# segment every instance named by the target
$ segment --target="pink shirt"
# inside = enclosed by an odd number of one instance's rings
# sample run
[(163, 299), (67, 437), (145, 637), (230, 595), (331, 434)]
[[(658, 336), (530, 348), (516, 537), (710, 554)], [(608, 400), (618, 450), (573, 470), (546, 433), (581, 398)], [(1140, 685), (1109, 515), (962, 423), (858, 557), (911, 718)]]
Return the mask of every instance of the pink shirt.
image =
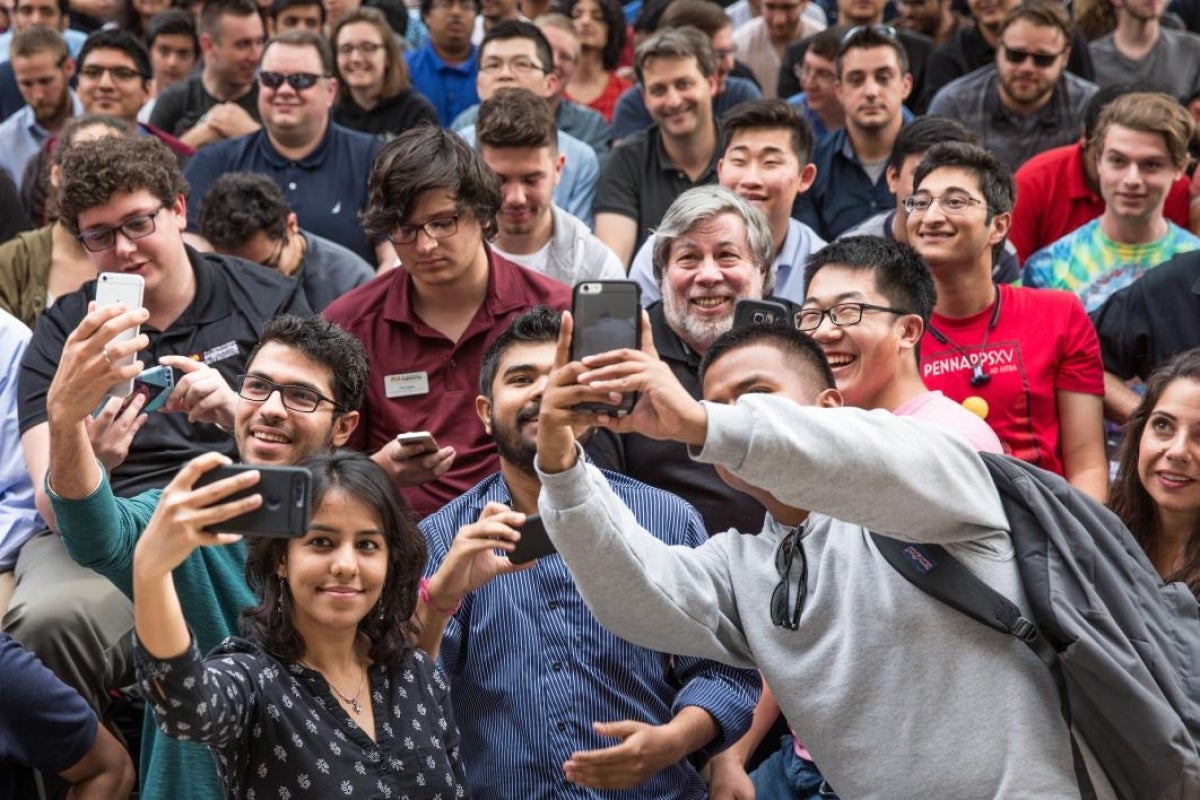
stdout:
[(909, 417), (932, 423), (961, 435), (976, 451), (1003, 453), (1003, 447), (995, 432), (979, 417), (960, 404), (948, 398), (940, 391), (931, 391), (913, 398), (894, 409), (893, 413), (897, 416)]

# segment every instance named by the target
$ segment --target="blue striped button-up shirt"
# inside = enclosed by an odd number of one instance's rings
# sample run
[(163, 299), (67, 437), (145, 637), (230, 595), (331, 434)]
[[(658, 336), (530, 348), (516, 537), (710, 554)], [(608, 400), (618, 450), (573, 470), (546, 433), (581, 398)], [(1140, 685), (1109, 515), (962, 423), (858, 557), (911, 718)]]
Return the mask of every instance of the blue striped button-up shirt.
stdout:
[[(685, 706), (698, 706), (712, 715), (722, 731), (704, 750), (709, 756), (738, 740), (748, 729), (761, 684), (757, 673), (691, 657), (676, 657), (635, 646), (606, 631), (586, 608), (562, 559), (554, 555), (542, 558), (533, 569), (496, 578), (466, 597), (444, 633), (440, 659), (451, 679), (453, 705), (473, 798), (604, 798), (610, 800), (657, 798), (676, 800), (706, 797), (706, 788), (693, 766), (686, 760), (661, 771), (634, 790), (597, 792), (566, 782), (561, 767), (573, 752), (618, 745), (592, 730), (593, 721), (637, 720), (656, 725), (666, 723)], [(615, 492), (647, 529), (669, 544), (696, 547), (708, 538), (697, 512), (680, 498), (618, 474), (605, 472)], [(460, 527), (477, 521), (487, 502), (513, 503), (501, 475), (495, 474), (420, 523), (430, 548), (427, 576), (437, 571)]]

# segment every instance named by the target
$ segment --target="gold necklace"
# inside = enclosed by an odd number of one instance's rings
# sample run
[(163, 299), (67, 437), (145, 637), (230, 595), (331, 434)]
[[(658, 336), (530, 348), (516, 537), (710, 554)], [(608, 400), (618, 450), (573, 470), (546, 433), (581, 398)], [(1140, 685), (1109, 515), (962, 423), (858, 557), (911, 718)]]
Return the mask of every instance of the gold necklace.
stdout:
[(348, 696), (340, 691), (321, 671), (316, 669), (303, 660), (298, 659), (298, 663), (307, 668), (321, 675), (326, 680), (327, 684), (334, 692), (339, 697), (346, 703), (350, 705), (355, 714), (362, 714), (362, 706), (358, 698), (361, 693), (366, 680), (367, 672), (366, 667), (362, 668), (360, 683), (353, 696)]

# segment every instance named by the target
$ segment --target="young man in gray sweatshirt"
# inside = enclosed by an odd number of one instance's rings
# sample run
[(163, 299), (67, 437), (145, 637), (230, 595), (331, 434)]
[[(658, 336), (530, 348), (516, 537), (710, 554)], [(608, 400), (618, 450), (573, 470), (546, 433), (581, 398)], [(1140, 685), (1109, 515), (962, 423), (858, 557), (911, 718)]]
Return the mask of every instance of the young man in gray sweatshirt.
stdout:
[[(991, 586), (1024, 605), (1003, 507), (985, 466), (966, 440), (932, 425), (878, 411), (843, 408), (819, 346), (784, 327), (754, 327), (728, 333), (710, 348), (701, 371), (705, 401), (692, 400), (648, 345), (568, 363), (570, 326), (564, 324), (556, 369), (542, 398), (536, 464), (544, 487), (538, 504), (547, 528), (591, 610), (607, 628), (631, 641), (759, 669), (831, 785), (844, 797), (1078, 797), (1068, 735), (1050, 674), (1026, 646), (970, 619), (911, 586), (877, 553), (868, 531), (944, 546)], [(686, 443), (698, 461), (712, 463), (727, 481), (758, 497), (770, 512), (760, 535), (717, 534), (696, 550), (671, 549), (646, 534), (592, 466), (579, 457), (570, 425), (596, 424)], [(635, 409), (621, 420), (575, 413), (580, 402), (613, 402), (613, 392), (639, 391)], [(1099, 797), (1116, 796), (1084, 745)]]

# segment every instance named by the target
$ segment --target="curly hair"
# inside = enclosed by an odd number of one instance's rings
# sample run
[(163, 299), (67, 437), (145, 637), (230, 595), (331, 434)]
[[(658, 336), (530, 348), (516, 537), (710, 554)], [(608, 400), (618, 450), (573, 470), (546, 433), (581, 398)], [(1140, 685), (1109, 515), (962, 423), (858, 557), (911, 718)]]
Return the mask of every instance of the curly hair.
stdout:
[(456, 197), (458, 209), (470, 211), (476, 218), (486, 238), (495, 234), (495, 218), (501, 204), (499, 180), (470, 145), (457, 133), (431, 125), (421, 125), (405, 132), (385, 145), (377, 155), (369, 178), (367, 199), (359, 216), (360, 223), (369, 237), (384, 237), (406, 222), (410, 213), (425, 192), (441, 189)]
[[(358, 628), (371, 642), (369, 657), (382, 664), (401, 662), (410, 650), (415, 626), (410, 622), (418, 602), (418, 583), (427, 559), (427, 546), (410, 509), (384, 471), (365, 455), (351, 450), (334, 450), (315, 455), (304, 464), (312, 473), (312, 506), (317, 510), (332, 491), (338, 491), (369, 508), (378, 518), (387, 546), (388, 570), (378, 603), (359, 623)], [(256, 538), (249, 543), (245, 574), (248, 585), (260, 598), (259, 604), (240, 615), (243, 634), (259, 642), (269, 653), (285, 663), (301, 659), (307, 649), (303, 638), (294, 626), (292, 614), (294, 600), (286, 581), (278, 576), (278, 567), (286, 561), (290, 539)]]
[(165, 205), (173, 205), (179, 195), (187, 192), (188, 187), (175, 156), (161, 141), (153, 137), (108, 138), (80, 143), (67, 149), (63, 157), (57, 207), (59, 220), (73, 234), (79, 234), (78, 217), (82, 212), (107, 204), (115, 194), (147, 190)]

